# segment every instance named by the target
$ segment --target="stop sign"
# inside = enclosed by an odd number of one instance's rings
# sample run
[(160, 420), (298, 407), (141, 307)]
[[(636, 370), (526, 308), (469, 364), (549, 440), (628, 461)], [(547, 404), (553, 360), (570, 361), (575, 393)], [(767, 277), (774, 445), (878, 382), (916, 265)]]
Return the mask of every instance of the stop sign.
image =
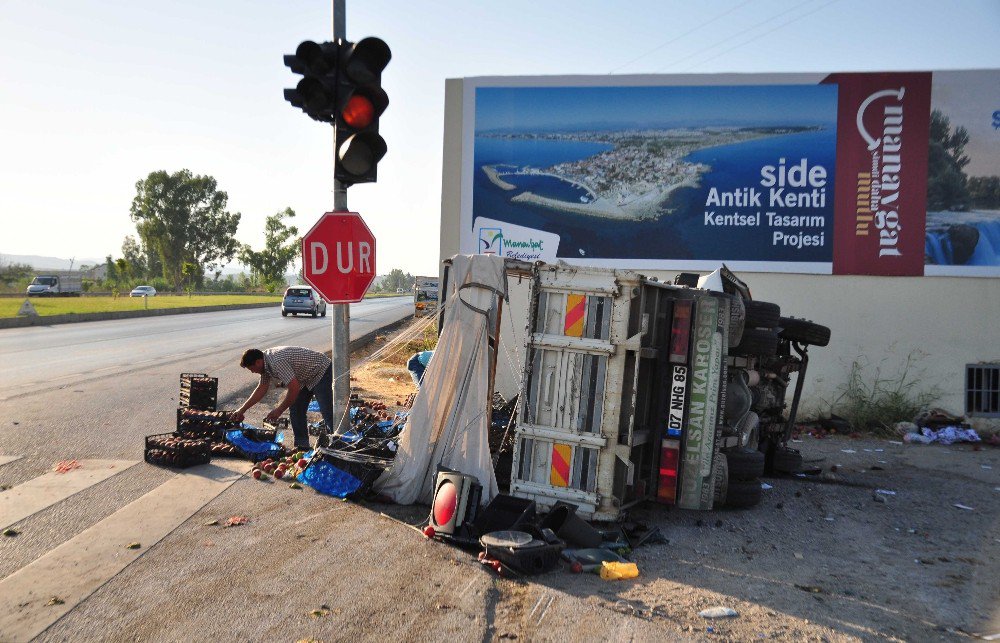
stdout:
[(302, 239), (303, 277), (328, 303), (360, 302), (376, 275), (375, 258), (375, 239), (358, 212), (326, 212)]

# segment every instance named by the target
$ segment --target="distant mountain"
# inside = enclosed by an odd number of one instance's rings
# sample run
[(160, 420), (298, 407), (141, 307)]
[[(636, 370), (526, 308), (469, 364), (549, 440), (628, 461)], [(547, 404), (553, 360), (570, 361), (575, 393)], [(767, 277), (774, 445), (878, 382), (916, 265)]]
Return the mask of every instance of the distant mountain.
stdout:
[[(71, 260), (55, 257), (32, 255), (19, 255), (0, 252), (0, 262), (6, 263), (27, 264), (38, 270), (70, 270)], [(77, 258), (71, 263), (74, 270), (79, 269), (81, 265), (87, 265), (91, 266), (104, 263), (104, 259), (84, 258)]]

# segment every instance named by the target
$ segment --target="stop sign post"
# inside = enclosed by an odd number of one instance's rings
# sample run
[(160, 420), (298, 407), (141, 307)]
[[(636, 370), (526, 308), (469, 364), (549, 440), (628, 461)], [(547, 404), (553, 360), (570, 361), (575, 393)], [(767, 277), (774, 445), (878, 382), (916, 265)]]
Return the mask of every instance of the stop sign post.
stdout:
[(303, 278), (329, 303), (336, 304), (357, 302), (361, 301), (375, 277), (375, 238), (359, 214), (355, 212), (338, 211), (325, 213), (302, 239)]

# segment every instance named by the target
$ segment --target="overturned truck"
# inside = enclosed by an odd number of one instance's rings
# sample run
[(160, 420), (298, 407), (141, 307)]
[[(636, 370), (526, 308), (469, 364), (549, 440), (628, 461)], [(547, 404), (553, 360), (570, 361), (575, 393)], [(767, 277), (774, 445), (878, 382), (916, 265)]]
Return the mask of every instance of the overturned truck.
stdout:
[[(580, 514), (596, 520), (616, 520), (630, 507), (647, 500), (690, 509), (753, 506), (761, 501), (760, 477), (767, 472), (797, 472), (801, 466), (801, 455), (787, 447), (802, 390), (810, 345), (823, 346), (829, 342), (829, 328), (805, 320), (782, 316), (778, 304), (753, 300), (748, 287), (724, 267), (706, 279), (684, 272), (670, 285), (631, 271), (516, 262), (508, 262), (509, 269), (530, 277), (532, 286), (522, 378), (515, 421), (510, 493), (549, 508), (559, 501), (576, 505)], [(790, 408), (786, 414), (786, 393), (792, 373), (798, 373)]]

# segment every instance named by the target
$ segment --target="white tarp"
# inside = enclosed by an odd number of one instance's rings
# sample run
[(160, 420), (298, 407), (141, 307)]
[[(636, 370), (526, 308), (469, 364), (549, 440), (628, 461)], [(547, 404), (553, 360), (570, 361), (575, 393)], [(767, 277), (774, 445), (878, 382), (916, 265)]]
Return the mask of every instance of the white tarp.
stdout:
[(398, 504), (430, 503), (433, 483), (439, 465), (466, 474), (476, 476), (483, 488), (483, 503), (499, 494), (488, 444), (488, 408), (491, 402), (489, 335), (491, 318), (495, 319), (499, 298), (507, 298), (507, 284), (503, 258), (489, 255), (456, 255), (452, 260), (442, 332), (405, 426), (393, 465), (373, 486)]

